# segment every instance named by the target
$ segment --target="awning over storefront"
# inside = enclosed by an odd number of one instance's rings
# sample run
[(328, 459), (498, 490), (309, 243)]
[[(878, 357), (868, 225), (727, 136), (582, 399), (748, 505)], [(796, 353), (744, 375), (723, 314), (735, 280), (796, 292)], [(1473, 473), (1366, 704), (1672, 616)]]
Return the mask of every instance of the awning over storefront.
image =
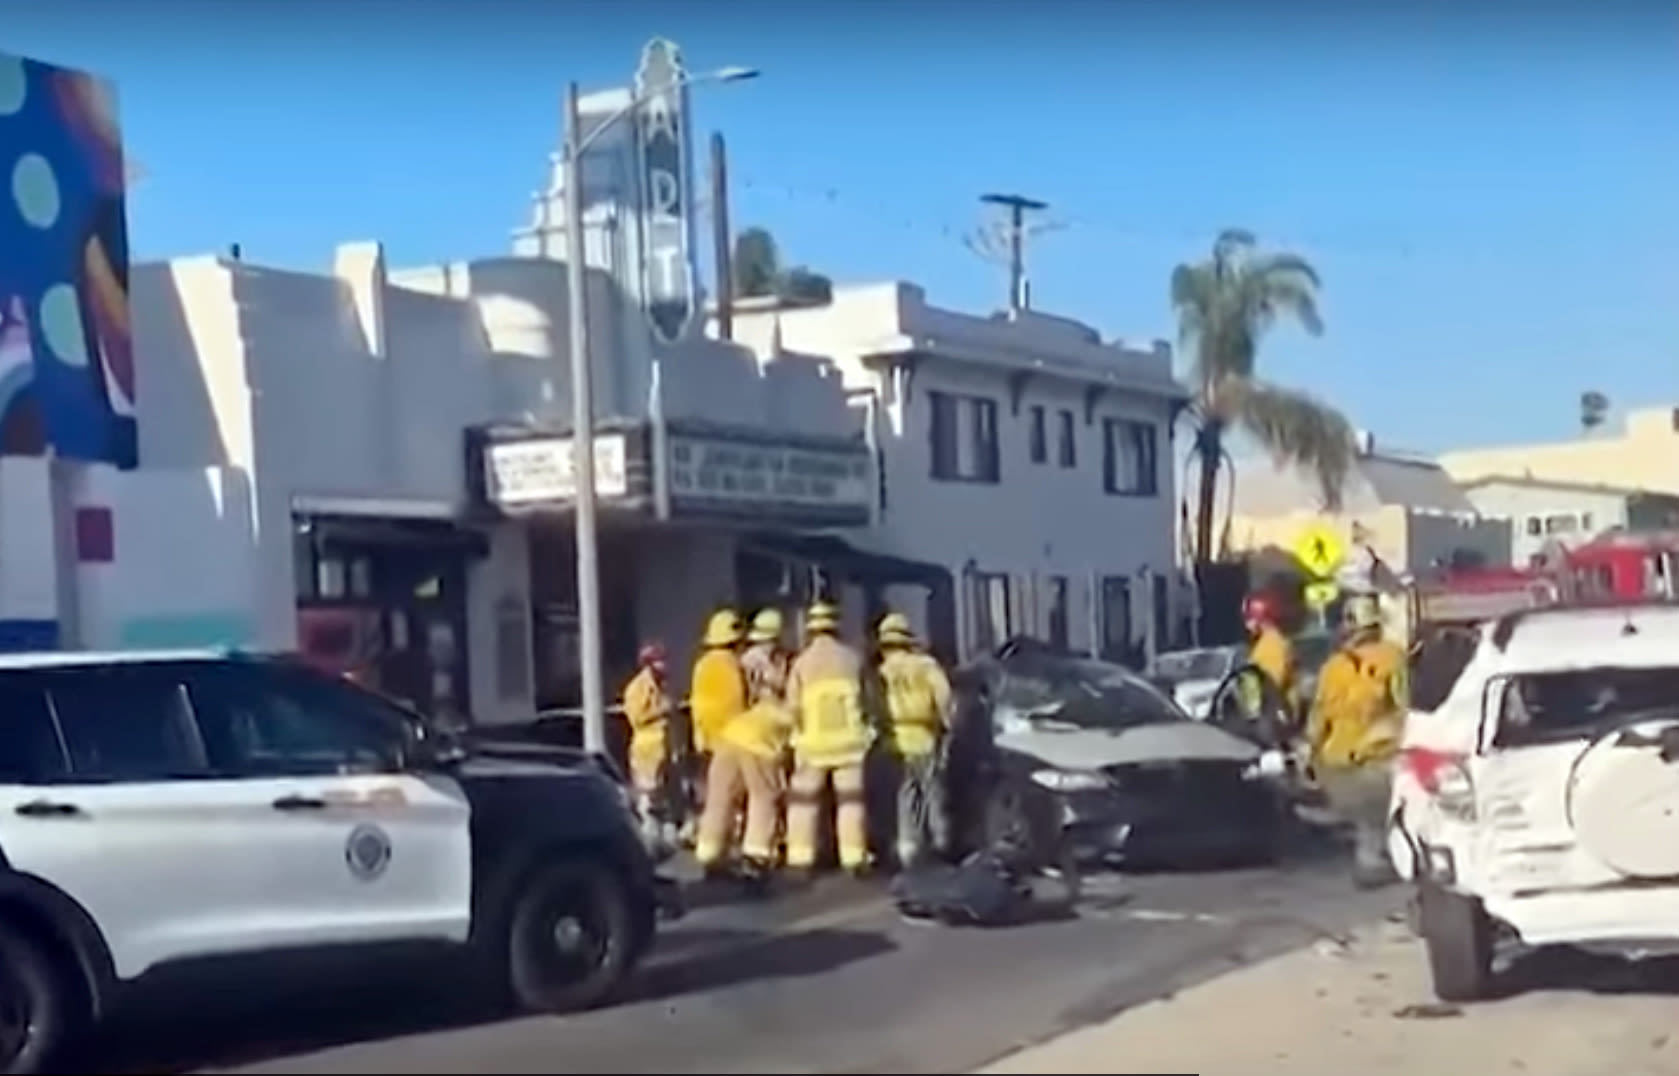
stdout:
[(741, 539), (740, 546), (743, 551), (806, 562), (834, 575), (859, 584), (924, 586), (930, 588), (952, 585), (952, 575), (944, 566), (859, 549), (839, 536), (822, 534), (758, 533)]
[(455, 551), (475, 558), (488, 553), (488, 541), (481, 533), (443, 521), (319, 515), (300, 515), (295, 524), (301, 534), (322, 546), (359, 546), (440, 549)]

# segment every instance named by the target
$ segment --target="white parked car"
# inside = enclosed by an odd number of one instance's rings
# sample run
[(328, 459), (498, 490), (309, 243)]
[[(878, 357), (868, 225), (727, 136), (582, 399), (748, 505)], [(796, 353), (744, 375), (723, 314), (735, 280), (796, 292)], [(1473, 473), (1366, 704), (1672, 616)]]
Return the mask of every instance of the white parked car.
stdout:
[(1426, 944), (1435, 992), (1443, 1001), (1475, 1000), (1490, 991), (1495, 942), (1507, 938), (1529, 947), (1571, 945), (1639, 953), (1679, 947), (1679, 606), (1621, 605), (1608, 607), (1542, 609), (1516, 614), (1485, 625), (1451, 687), (1410, 715), (1393, 791), (1390, 848), (1396, 868), (1418, 888), (1420, 931)]
[(1199, 720), (1206, 720), (1210, 715), (1211, 704), (1218, 689), (1230, 674), (1239, 668), (1245, 656), (1245, 649), (1237, 646), (1192, 649), (1160, 653), (1155, 657), (1150, 672), (1151, 679), (1164, 686), (1169, 685), (1174, 701), (1191, 716)]

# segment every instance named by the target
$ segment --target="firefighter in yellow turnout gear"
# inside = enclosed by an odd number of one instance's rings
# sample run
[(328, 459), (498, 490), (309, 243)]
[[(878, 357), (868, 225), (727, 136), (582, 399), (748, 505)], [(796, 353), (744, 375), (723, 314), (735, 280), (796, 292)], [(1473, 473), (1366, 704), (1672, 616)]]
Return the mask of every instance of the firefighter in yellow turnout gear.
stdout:
[(787, 866), (794, 871), (807, 871), (815, 865), (823, 795), (831, 784), (836, 807), (834, 826), (841, 868), (858, 874), (866, 870), (869, 862), (864, 792), (864, 763), (874, 736), (865, 715), (862, 697), (862, 660), (856, 651), (838, 639), (838, 612), (832, 605), (819, 601), (806, 612), (807, 642), (790, 667), (785, 696), (793, 714), (794, 771), (787, 813)]
[(1244, 624), (1249, 635), (1249, 662), (1265, 676), (1265, 685), (1246, 681), (1242, 686), (1249, 715), (1260, 715), (1265, 704), (1265, 692), (1272, 689), (1293, 722), (1297, 709), (1297, 672), (1292, 642), (1279, 626), (1279, 616), (1272, 597), (1264, 594), (1254, 594), (1244, 602), (1243, 611)]
[(743, 633), (738, 615), (733, 610), (722, 610), (712, 615), (702, 641), (702, 653), (695, 664), (689, 691), (695, 747), (706, 770), (704, 800), (695, 840), (695, 857), (708, 874), (719, 872), (725, 865), (730, 849), (742, 789), (752, 764), (725, 737), (725, 730), (747, 710), (746, 687), (739, 651)]
[(1392, 763), (1399, 750), (1408, 703), (1405, 649), (1383, 636), (1380, 609), (1374, 596), (1357, 595), (1348, 599), (1343, 612), (1344, 641), (1323, 667), (1307, 731), (1314, 770), (1332, 809), (1356, 829), (1354, 880), (1365, 888), (1384, 884), (1393, 877), (1387, 854), (1387, 815), (1390, 805)]
[(741, 842), (743, 865), (751, 874), (762, 875), (774, 866), (781, 837), (786, 755), (791, 733), (791, 715), (784, 699), (790, 658), (782, 648), (783, 618), (777, 609), (763, 609), (754, 617), (741, 660), (746, 689), (746, 709), (722, 729), (721, 739), (733, 755), (744, 786), (747, 814)]
[(952, 687), (937, 660), (920, 649), (907, 618), (894, 612), (883, 617), (877, 628), (882, 657), (878, 673), (884, 690), (883, 735), (892, 760), (896, 782), (896, 855), (900, 868), (915, 867), (927, 854), (941, 850), (946, 843), (946, 815), (942, 795), (942, 749), (949, 726)]
[(670, 726), (674, 708), (667, 686), (667, 658), (664, 648), (655, 642), (641, 647), (638, 657), (638, 671), (623, 690), (622, 706), (630, 731), (628, 761), (645, 838), (665, 837), (664, 828), (671, 823), (670, 783)]

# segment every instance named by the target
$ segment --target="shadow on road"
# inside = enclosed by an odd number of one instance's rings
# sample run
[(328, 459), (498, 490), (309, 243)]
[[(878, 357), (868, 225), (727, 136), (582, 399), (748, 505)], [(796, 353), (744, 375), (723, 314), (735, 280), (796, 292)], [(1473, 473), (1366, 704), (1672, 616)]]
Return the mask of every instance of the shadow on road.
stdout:
[[(487, 1014), (483, 1000), (450, 990), (462, 981), (457, 969), (427, 963), (323, 980), (332, 985), (280, 986), (260, 991), (150, 991), (119, 1014), (82, 1061), (82, 1071), (97, 1073), (180, 1073), (231, 1068), (350, 1045), (499, 1023), (509, 1017)], [(788, 933), (695, 929), (669, 935), (616, 1004), (623, 1005), (726, 989), (744, 982), (816, 975), (889, 951), (895, 946), (880, 934), (835, 930)]]
[(712, 946), (686, 959), (680, 955), (656, 962), (645, 970), (625, 1000), (629, 1001), (665, 1000), (672, 997), (724, 989), (742, 983), (818, 975), (894, 950), (895, 944), (885, 936), (875, 932), (821, 929), (756, 942), (747, 938), (736, 943)]
[(1534, 992), (1587, 992), (1599, 994), (1637, 994), (1679, 996), (1679, 956), (1666, 956), (1635, 960), (1604, 954), (1557, 947), (1517, 955), (1496, 978), (1496, 997), (1507, 998)]

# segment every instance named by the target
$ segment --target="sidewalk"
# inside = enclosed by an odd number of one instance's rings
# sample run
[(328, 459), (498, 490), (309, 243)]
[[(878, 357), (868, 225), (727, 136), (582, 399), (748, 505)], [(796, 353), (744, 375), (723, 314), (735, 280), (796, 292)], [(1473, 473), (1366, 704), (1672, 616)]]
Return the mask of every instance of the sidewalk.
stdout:
[(1327, 942), (1223, 976), (1171, 998), (1138, 1007), (1107, 1022), (1016, 1053), (984, 1069), (984, 1073), (1193, 1073), (1205, 1076), (1432, 1076), (1441, 1072), (1520, 1073), (1527, 1076), (1668, 1076), (1679, 1071), (1679, 1037), (1673, 965), (1631, 969), (1565, 958), (1523, 963), (1526, 970), (1545, 962), (1556, 971), (1551, 982), (1534, 981), (1544, 973), (1529, 970), (1520, 977), (1532, 988), (1507, 1000), (1466, 1007), (1438, 1005), (1429, 991), (1420, 945), (1402, 926), (1390, 923), (1360, 931), (1346, 948)]

